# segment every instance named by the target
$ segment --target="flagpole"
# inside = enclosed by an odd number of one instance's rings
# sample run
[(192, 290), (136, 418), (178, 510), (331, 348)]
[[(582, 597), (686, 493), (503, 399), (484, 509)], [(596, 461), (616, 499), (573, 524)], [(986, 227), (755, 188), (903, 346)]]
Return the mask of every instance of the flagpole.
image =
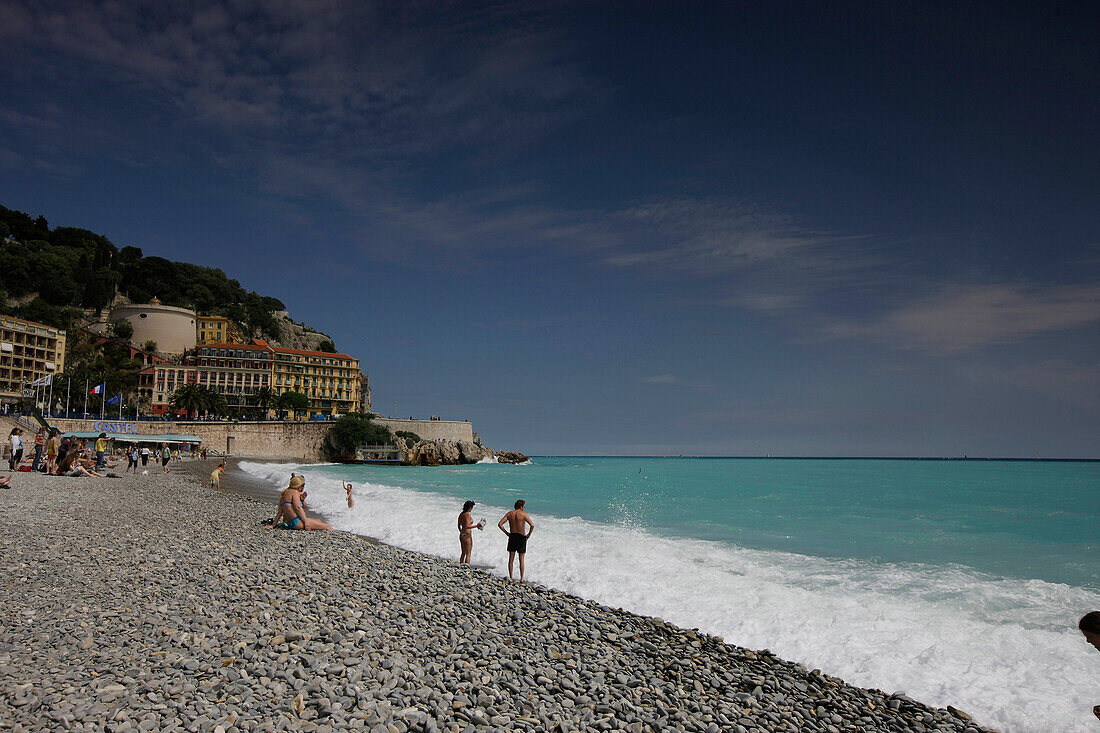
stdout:
[(49, 391), (49, 395), (47, 407), (47, 416), (52, 417), (52, 375), (51, 373), (49, 385), (50, 387)]
[(119, 421), (123, 420), (122, 419), (122, 397), (120, 392), (119, 398), (120, 396), (119, 403)]
[(84, 405), (84, 409), (83, 416), (86, 421), (87, 418), (87, 408), (89, 389), (88, 390), (89, 385), (89, 381), (86, 377), (86, 383)]
[(67, 376), (66, 406), (65, 410), (67, 419), (69, 416), (70, 400), (71, 380), (71, 376)]
[(101, 420), (105, 419), (105, 405), (106, 383), (104, 377), (104, 382), (100, 383), (102, 388), (100, 392), (101, 402)]

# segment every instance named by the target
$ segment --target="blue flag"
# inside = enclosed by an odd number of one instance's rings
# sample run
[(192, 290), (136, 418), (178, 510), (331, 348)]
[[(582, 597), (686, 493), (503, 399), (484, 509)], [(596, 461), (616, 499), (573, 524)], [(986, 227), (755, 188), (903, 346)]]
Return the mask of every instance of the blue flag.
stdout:
[(119, 394), (106, 400), (106, 404), (111, 405), (115, 405), (120, 404), (123, 396)]

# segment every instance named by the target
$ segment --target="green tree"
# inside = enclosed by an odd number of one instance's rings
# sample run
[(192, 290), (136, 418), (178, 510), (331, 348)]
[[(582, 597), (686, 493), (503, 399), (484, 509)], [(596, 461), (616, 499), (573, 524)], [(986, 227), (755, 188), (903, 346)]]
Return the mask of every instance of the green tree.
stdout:
[(221, 416), (228, 414), (228, 405), (225, 397), (216, 389), (212, 387), (199, 386), (204, 396), (205, 408), (205, 413)]
[(292, 391), (288, 391), (279, 396), (278, 401), (278, 406), (280, 409), (297, 411), (307, 410), (309, 406), (309, 398), (303, 393)]
[(322, 445), (323, 451), (332, 460), (349, 460), (355, 457), (356, 449), (365, 445), (390, 445), (393, 441), (393, 435), (389, 429), (384, 426), (372, 422), (369, 416), (358, 413), (348, 413), (337, 420), (327, 434)]
[(279, 398), (276, 392), (270, 387), (261, 387), (252, 394), (249, 398), (249, 402), (255, 405), (262, 411), (265, 418), (268, 411), (277, 404)]
[(133, 336), (134, 332), (133, 326), (129, 321), (122, 319), (111, 324), (110, 329), (110, 333), (115, 337), (127, 341)]
[(182, 411), (191, 416), (196, 416), (206, 409), (207, 401), (206, 388), (196, 384), (184, 384), (177, 388), (169, 398), (169, 405), (172, 410), (177, 412)]
[(158, 345), (156, 341), (152, 340), (148, 340), (142, 344), (142, 350), (148, 352), (156, 352)]

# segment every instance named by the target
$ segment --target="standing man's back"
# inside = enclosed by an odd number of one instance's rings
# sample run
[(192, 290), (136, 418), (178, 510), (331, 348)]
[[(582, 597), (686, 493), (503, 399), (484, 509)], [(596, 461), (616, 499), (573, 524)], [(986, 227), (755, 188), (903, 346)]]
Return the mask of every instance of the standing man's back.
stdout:
[[(514, 505), (514, 509), (506, 514), (498, 524), (498, 528), (509, 537), (508, 545), (509, 561), (508, 559), (509, 577), (513, 579), (513, 569), (515, 554), (519, 553), (520, 571), (520, 580), (524, 580), (525, 566), (525, 558), (527, 541), (534, 528), (534, 523), (526, 512), (524, 500), (517, 500)], [(509, 525), (509, 530), (503, 528), (506, 521)]]

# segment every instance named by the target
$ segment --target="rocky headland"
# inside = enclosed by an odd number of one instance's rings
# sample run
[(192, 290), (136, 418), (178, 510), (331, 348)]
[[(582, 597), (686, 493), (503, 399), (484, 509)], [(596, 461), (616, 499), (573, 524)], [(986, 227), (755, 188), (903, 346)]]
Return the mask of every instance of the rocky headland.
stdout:
[(431, 466), (473, 464), (487, 459), (502, 463), (518, 464), (530, 460), (527, 456), (521, 453), (510, 451), (495, 451), (477, 442), (458, 440), (434, 440), (417, 442), (409, 451), (409, 461), (412, 465)]

